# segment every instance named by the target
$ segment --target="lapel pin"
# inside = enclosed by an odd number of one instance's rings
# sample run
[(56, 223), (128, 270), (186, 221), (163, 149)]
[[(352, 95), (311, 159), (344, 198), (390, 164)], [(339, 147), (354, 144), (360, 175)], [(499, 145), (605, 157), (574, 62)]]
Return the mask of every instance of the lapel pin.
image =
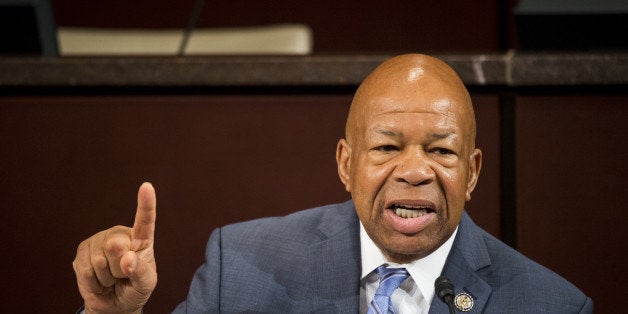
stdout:
[(473, 298), (469, 294), (465, 292), (460, 292), (462, 293), (458, 293), (455, 297), (454, 303), (456, 307), (459, 311), (466, 312), (470, 311), (472, 308), (474, 304), (474, 302)]

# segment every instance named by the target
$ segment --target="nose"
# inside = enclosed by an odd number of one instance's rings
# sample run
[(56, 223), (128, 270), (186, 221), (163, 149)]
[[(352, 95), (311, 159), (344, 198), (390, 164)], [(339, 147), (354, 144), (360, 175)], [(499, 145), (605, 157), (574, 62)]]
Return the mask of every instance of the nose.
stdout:
[(407, 151), (399, 156), (398, 155), (399, 161), (393, 172), (393, 176), (396, 181), (406, 183), (415, 186), (428, 184), (434, 181), (436, 176), (433, 167), (432, 162), (423, 150), (417, 150), (415, 151)]

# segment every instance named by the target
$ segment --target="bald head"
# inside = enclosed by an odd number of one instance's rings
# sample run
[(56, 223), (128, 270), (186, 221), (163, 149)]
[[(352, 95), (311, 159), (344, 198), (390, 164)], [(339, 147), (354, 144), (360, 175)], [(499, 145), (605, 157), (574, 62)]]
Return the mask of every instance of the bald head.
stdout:
[(347, 191), (351, 193), (357, 214), (367, 234), (390, 261), (406, 263), (429, 255), (451, 237), (461, 218), (466, 202), (470, 200), (480, 172), (482, 159), (481, 150), (475, 148), (475, 119), (470, 97), (463, 83), (453, 70), (442, 61), (425, 55), (411, 54), (393, 58), (383, 63), (368, 76), (356, 92), (349, 114), (346, 127), (346, 138), (339, 141), (336, 154), (339, 176)]
[(448, 102), (451, 107), (451, 112), (459, 121), (473, 147), (475, 142), (476, 126), (474, 113), (471, 100), (468, 92), (460, 78), (447, 64), (436, 58), (420, 54), (406, 54), (389, 59), (376, 68), (362, 83), (355, 94), (350, 110), (346, 125), (345, 136), (350, 143), (355, 134), (361, 134), (364, 119), (370, 114), (376, 113), (382, 110), (404, 110), (404, 106), (414, 103), (437, 101)]

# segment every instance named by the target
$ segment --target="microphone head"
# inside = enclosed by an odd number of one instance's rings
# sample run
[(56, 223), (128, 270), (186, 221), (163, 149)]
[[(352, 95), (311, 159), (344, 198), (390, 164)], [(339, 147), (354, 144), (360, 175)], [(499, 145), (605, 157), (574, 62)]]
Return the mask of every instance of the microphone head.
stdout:
[(444, 276), (439, 276), (435, 281), (435, 292), (438, 297), (444, 302), (446, 302), (445, 299), (446, 296), (451, 296), (453, 299), (454, 292), (453, 288), (454, 288), (452, 283), (448, 278)]

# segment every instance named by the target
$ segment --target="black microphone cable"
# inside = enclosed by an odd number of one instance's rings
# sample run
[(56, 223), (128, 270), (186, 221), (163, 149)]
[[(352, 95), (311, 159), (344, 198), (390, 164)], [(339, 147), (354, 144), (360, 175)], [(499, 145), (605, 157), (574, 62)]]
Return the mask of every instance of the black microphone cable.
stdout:
[(192, 33), (196, 26), (202, 10), (205, 0), (195, 0), (194, 8), (193, 9), (192, 14), (189, 20), (181, 41), (177, 55), (182, 57), (185, 53), (185, 50), (187, 46), (189, 39)]

